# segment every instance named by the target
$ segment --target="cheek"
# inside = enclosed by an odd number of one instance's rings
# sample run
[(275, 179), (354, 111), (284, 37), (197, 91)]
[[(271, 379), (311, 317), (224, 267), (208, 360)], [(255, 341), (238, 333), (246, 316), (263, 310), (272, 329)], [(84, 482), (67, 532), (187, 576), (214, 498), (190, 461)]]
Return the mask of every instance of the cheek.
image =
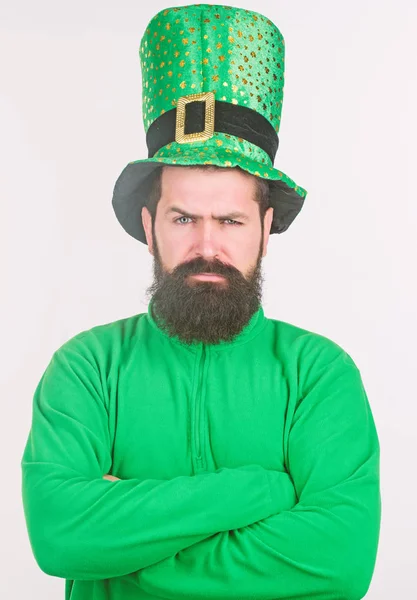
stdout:
[(241, 239), (237, 240), (230, 240), (230, 242), (224, 245), (224, 250), (229, 256), (233, 264), (241, 271), (245, 271), (257, 261), (259, 250), (259, 244), (255, 243), (250, 239)]
[(171, 227), (161, 227), (156, 233), (159, 253), (165, 266), (170, 269), (174, 268), (175, 266), (184, 261), (184, 257), (186, 254), (189, 243), (184, 235), (180, 235)]

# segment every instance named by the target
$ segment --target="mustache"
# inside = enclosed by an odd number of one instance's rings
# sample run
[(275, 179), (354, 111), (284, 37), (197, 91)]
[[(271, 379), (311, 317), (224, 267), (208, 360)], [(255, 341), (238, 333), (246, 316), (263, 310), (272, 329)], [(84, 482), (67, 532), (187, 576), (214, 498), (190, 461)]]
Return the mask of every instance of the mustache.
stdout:
[(226, 277), (231, 276), (241, 275), (240, 271), (231, 265), (229, 265), (217, 259), (209, 261), (201, 257), (196, 258), (179, 265), (174, 269), (171, 275), (174, 277), (182, 277), (193, 274), (203, 273), (207, 273), (226, 276)]

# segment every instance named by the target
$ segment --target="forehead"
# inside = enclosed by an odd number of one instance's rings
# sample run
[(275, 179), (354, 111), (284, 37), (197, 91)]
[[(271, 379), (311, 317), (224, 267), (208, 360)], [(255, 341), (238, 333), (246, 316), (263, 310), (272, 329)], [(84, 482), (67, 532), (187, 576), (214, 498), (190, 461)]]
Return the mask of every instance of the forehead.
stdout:
[(184, 167), (163, 167), (161, 181), (161, 191), (160, 206), (165, 209), (180, 202), (182, 207), (191, 211), (197, 209), (202, 214), (216, 208), (223, 209), (245, 210), (249, 214), (257, 211), (257, 205), (255, 197), (257, 187), (256, 178), (248, 175), (239, 170), (228, 168), (215, 169), (215, 170)]

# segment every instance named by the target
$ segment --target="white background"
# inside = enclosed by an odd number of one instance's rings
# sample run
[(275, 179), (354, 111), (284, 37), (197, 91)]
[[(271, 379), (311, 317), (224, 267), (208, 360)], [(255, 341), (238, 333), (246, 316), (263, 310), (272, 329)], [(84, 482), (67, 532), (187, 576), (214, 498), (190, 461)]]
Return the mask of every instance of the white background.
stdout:
[[(350, 353), (361, 370), (381, 443), (382, 527), (376, 567), (367, 600), (412, 600), (417, 591), (416, 431), (416, 186), (412, 179), (416, 173), (417, 37), (417, 3), (413, 0), (318, 0), (240, 1), (235, 5), (264, 13), (278, 25), (286, 40), (286, 67), (280, 145), (275, 164), (309, 192), (302, 211), (286, 233), (271, 236), (264, 264), (265, 282), (263, 306), (267, 315), (328, 336)], [(29, 543), (22, 509), (20, 460), (30, 428), (33, 392), (53, 352), (70, 337), (88, 328), (147, 310), (144, 292), (152, 277), (152, 258), (146, 246), (127, 235), (117, 221), (111, 205), (113, 185), (127, 162), (147, 156), (141, 113), (141, 85), (138, 49), (142, 33), (151, 17), (170, 3), (161, 1), (57, 0), (0, 0), (0, 170), (2, 291), (1, 398), (3, 410), (0, 424), (1, 484), (0, 541), (1, 597), (10, 600), (64, 598), (64, 580), (45, 575), (36, 564)]]

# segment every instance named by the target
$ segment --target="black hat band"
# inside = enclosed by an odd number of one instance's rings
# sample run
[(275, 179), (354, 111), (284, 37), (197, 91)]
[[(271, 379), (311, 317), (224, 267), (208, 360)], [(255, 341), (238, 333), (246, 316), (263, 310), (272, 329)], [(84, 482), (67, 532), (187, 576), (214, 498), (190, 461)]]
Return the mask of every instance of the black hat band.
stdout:
[[(278, 135), (271, 123), (261, 114), (250, 108), (217, 100), (214, 103), (214, 131), (231, 135), (245, 140), (257, 146), (266, 152), (273, 165), (279, 142)], [(175, 108), (160, 115), (150, 126), (146, 135), (146, 139), (148, 150), (148, 158), (152, 158), (159, 149), (175, 141), (176, 137), (177, 109)], [(206, 127), (206, 101), (188, 101), (184, 108), (185, 112), (184, 132), (186, 135), (204, 131)]]

